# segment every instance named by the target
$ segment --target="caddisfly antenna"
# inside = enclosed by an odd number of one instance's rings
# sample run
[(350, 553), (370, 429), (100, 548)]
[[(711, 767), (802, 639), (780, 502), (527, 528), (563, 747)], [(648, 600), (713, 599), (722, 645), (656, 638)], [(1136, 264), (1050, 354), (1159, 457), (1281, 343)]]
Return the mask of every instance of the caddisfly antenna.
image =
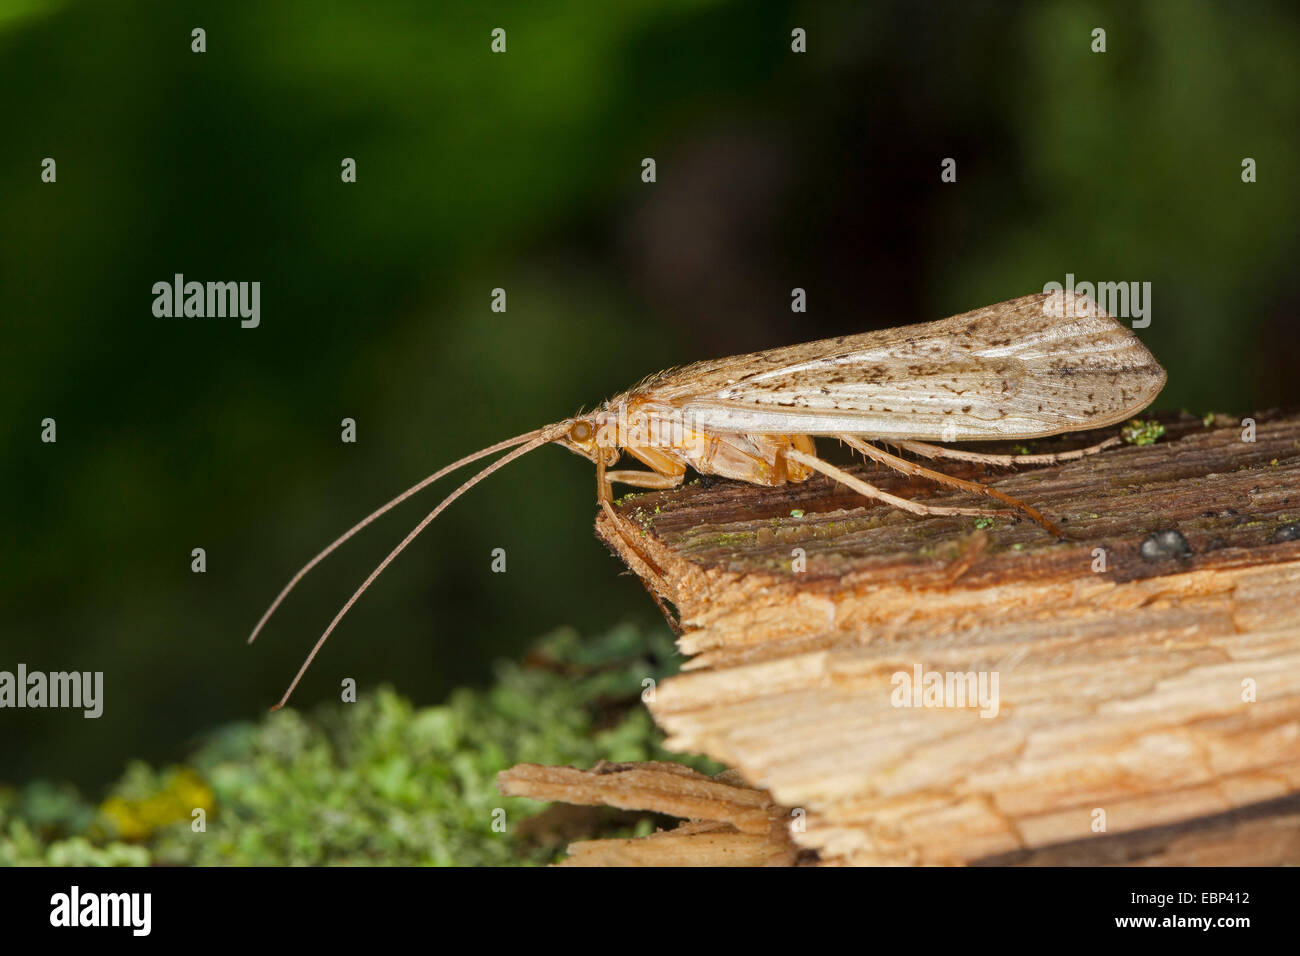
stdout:
[(304, 576), (332, 552), (369, 524), (410, 497), (458, 468), (501, 450), (532, 440), (548, 429), (544, 427), (492, 445), (460, 459), (444, 467), (403, 492), (364, 518), (322, 550), (301, 568), (284, 587), (261, 617), (252, 631), (247, 642), (251, 644), (278, 607)]
[[(567, 426), (561, 422), (530, 433), (534, 438), (481, 470), (445, 498), (407, 535), (369, 575), (336, 615), (314, 646), (280, 701), (271, 710), (277, 710), (284, 706), (321, 647), (341, 620), (370, 585), (403, 550), (448, 506), (467, 490), (494, 472), (522, 456), (552, 441), (562, 433)], [(470, 458), (486, 454), (486, 450)]]

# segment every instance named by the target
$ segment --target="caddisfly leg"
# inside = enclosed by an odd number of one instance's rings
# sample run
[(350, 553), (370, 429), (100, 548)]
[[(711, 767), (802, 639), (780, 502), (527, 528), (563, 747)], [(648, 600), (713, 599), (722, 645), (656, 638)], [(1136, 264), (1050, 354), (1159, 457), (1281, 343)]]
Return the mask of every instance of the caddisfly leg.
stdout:
[(891, 494), (815, 456), (793, 449), (787, 449), (782, 453), (788, 458), (815, 470), (867, 497), (884, 502), (916, 515), (964, 515), (985, 516), (998, 515), (1007, 516), (1016, 513), (1008, 510), (986, 510), (925, 504)]
[[(668, 608), (661, 594), (669, 593), (664, 572), (635, 539), (633, 531), (628, 527), (634, 523), (616, 513), (612, 503), (612, 481), (650, 488), (669, 488), (681, 485), (684, 475), (664, 476), (649, 472), (631, 471), (606, 471), (602, 456), (598, 454), (596, 458), (598, 502), (615, 529), (633, 554), (644, 566), (647, 573), (637, 575), (674, 633), (679, 636), (683, 633), (679, 620)], [(654, 578), (653, 586), (647, 578)]]
[(663, 475), (653, 472), (634, 470), (616, 470), (606, 472), (605, 477), (606, 483), (611, 486), (609, 492), (612, 497), (612, 483), (616, 482), (634, 487), (655, 490), (665, 490), (678, 487), (683, 483), (685, 474)]
[(1024, 464), (1053, 464), (1076, 460), (1095, 454), (1120, 444), (1121, 440), (1117, 435), (1089, 447), (1058, 453), (1021, 455), (990, 454), (967, 451), (918, 441), (893, 439), (889, 443), (928, 459), (943, 458), (1008, 467)]
[(839, 439), (874, 461), (907, 475), (927, 478), (941, 484), (995, 498), (1022, 511), (1056, 537), (1064, 537), (1056, 525), (1031, 506), (996, 489), (976, 482), (957, 478), (924, 467), (889, 453), (850, 435), (840, 435)]

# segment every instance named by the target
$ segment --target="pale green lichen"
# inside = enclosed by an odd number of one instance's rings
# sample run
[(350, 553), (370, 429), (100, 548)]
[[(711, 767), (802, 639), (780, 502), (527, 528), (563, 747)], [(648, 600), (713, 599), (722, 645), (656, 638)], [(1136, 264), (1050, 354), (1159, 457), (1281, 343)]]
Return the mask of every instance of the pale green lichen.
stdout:
[[(443, 705), (419, 707), (386, 687), (362, 695), (356, 704), (327, 704), (308, 714), (290, 709), (214, 730), (182, 766), (156, 769), (135, 760), (98, 806), (71, 787), (38, 781), (19, 787), (0, 787), (0, 865), (488, 865), (550, 862), (571, 839), (652, 833), (648, 817), (633, 826), (592, 810), (587, 832), (547, 835), (547, 827), (528, 825), (547, 805), (498, 793), (495, 774), (519, 762), (589, 767), (599, 761), (676, 760), (710, 772), (720, 769), (706, 761), (669, 755), (640, 698), (644, 679), (660, 680), (676, 669), (677, 656), (668, 632), (623, 627), (597, 640), (583, 640), (573, 630), (558, 631), (539, 643), (530, 657), (547, 666), (500, 663), (495, 683), (484, 689), (457, 689)], [(195, 807), (206, 811), (205, 830), (196, 833), (191, 826)], [(492, 828), (497, 809), (505, 810), (505, 833)]]
[(1165, 435), (1165, 426), (1153, 420), (1144, 421), (1139, 419), (1132, 419), (1121, 430), (1121, 438), (1126, 443), (1138, 446), (1149, 446)]

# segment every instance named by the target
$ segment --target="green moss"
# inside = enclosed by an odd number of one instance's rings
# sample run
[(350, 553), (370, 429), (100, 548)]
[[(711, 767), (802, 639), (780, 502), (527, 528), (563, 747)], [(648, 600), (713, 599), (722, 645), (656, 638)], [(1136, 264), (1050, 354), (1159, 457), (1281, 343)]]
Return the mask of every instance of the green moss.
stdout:
[(1121, 438), (1126, 443), (1141, 446), (1151, 445), (1165, 434), (1165, 426), (1153, 420), (1144, 421), (1139, 419), (1132, 419), (1121, 430)]
[[(649, 832), (650, 823), (592, 810), (588, 832), (567, 832), (550, 837), (524, 822), (546, 810), (546, 805), (498, 794), (495, 774), (519, 762), (589, 766), (601, 760), (683, 759), (667, 753), (640, 698), (645, 678), (660, 680), (675, 669), (676, 652), (669, 635), (624, 627), (589, 642), (567, 629), (541, 640), (526, 666), (512, 662), (499, 665), (495, 684), (483, 690), (460, 689), (442, 705), (419, 708), (387, 687), (365, 695), (355, 704), (331, 703), (309, 714), (290, 709), (214, 730), (182, 766), (159, 769), (134, 761), (97, 807), (71, 788), (42, 782), (0, 790), (0, 865), (350, 865), (490, 865), (549, 862), (573, 839)], [(206, 831), (191, 830), (194, 808), (206, 813)], [(711, 772), (720, 769), (701, 759), (681, 761)], [(498, 811), (504, 811), (505, 832), (493, 830)]]
[(756, 538), (756, 532), (717, 532), (689, 541), (685, 546), (686, 550), (721, 548), (753, 544)]

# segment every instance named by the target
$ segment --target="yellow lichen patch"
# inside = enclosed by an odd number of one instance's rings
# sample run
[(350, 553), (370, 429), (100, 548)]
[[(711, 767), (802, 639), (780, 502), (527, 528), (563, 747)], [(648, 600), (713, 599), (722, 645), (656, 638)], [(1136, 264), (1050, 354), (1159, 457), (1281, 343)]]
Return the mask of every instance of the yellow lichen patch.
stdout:
[(213, 792), (199, 775), (190, 768), (180, 767), (170, 772), (165, 778), (163, 787), (155, 793), (141, 799), (130, 799), (120, 796), (110, 797), (100, 807), (100, 813), (109, 820), (124, 840), (139, 840), (147, 838), (156, 830), (174, 823), (191, 820), (195, 808), (210, 812), (215, 801)]

